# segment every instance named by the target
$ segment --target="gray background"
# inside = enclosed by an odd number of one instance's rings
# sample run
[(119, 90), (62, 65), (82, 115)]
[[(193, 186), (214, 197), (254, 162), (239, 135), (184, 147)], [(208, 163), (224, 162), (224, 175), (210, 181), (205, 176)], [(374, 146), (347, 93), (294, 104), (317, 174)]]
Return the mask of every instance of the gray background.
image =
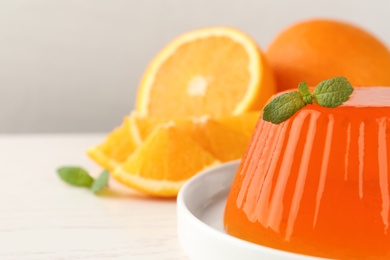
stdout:
[(162, 47), (179, 34), (196, 28), (217, 25), (224, 25), (236, 27), (246, 32), (256, 40), (262, 49), (266, 48), (271, 39), (285, 26), (302, 19), (317, 17), (337, 18), (352, 22), (369, 30), (390, 46), (390, 0), (365, 1), (361, 0), (348, 1), (332, 0), (323, 1), (303, 0), (260, 0), (256, 1), (198, 0), (194, 1), (174, 0), (76, 0), (24, 0), (0, 0), (0, 133), (73, 132), (105, 132), (119, 124), (124, 116), (133, 108), (138, 83), (147, 64)]

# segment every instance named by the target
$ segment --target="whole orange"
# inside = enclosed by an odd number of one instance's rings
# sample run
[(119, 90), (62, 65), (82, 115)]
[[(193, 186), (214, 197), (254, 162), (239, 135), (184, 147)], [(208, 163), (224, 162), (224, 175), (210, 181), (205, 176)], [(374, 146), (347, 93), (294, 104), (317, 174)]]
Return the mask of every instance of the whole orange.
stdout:
[(277, 83), (278, 91), (294, 88), (302, 81), (307, 82), (310, 86), (314, 86), (324, 79), (340, 76), (344, 76), (355, 86), (390, 86), (390, 51), (381, 41), (368, 32), (356, 26), (347, 23), (331, 20), (318, 19), (300, 22), (282, 31), (271, 43), (266, 51), (266, 55), (274, 71)]

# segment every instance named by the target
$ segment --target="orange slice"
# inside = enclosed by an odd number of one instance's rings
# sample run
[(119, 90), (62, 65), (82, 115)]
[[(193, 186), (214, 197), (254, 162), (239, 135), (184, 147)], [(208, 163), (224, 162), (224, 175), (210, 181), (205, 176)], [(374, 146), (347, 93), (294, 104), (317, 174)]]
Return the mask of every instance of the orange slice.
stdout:
[(106, 138), (103, 142), (98, 145), (92, 147), (87, 150), (88, 156), (99, 165), (105, 169), (112, 171), (119, 165), (123, 162), (127, 160), (128, 156), (141, 144), (141, 140), (139, 139), (139, 135), (134, 122), (134, 115), (124, 119), (122, 125), (113, 130)]
[(221, 27), (214, 27), (194, 31), (184, 34), (167, 45), (153, 60), (145, 72), (138, 91), (136, 103), (136, 109), (141, 115), (156, 117), (167, 120), (179, 118), (188, 118), (192, 116), (201, 116), (206, 114), (215, 117), (232, 114), (239, 114), (245, 111), (261, 109), (271, 95), (275, 93), (275, 86), (273, 74), (261, 51), (250, 37), (236, 29)]
[(112, 173), (115, 178), (124, 184), (137, 190), (147, 194), (164, 197), (172, 197), (176, 196), (179, 190), (186, 180), (198, 172), (210, 166), (219, 163), (210, 153), (206, 151), (173, 123), (168, 123), (155, 129), (144, 142), (128, 159), (128, 160), (118, 167)]

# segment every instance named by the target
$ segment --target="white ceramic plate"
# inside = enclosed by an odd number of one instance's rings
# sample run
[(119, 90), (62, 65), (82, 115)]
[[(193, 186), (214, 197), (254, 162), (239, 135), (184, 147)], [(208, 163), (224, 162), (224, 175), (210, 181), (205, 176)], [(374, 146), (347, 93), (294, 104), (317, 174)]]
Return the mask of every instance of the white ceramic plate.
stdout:
[(208, 169), (189, 180), (182, 188), (179, 193), (177, 200), (178, 228), (178, 234), (180, 243), (183, 249), (192, 260), (212, 260), (221, 259), (228, 260), (230, 259), (235, 260), (239, 259), (252, 260), (264, 259), (269, 260), (295, 260), (300, 259), (311, 260), (320, 258), (305, 256), (274, 249), (248, 242), (229, 235), (224, 231), (223, 224), (223, 214), (226, 201), (229, 190), (240, 161), (234, 161)]

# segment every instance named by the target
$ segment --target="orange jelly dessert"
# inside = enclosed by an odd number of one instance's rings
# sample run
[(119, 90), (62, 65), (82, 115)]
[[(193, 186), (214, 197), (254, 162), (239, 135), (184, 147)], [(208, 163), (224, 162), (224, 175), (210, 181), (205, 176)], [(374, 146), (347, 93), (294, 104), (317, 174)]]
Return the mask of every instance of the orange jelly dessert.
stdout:
[(356, 88), (347, 102), (337, 108), (326, 108), (313, 103), (304, 107), (283, 123), (273, 124), (260, 119), (253, 134), (252, 139), (243, 158), (231, 188), (225, 211), (224, 222), (226, 231), (233, 236), (252, 242), (277, 249), (320, 257), (342, 259), (390, 259), (390, 232), (389, 228), (390, 198), (389, 184), (390, 174), (390, 88), (380, 87)]

